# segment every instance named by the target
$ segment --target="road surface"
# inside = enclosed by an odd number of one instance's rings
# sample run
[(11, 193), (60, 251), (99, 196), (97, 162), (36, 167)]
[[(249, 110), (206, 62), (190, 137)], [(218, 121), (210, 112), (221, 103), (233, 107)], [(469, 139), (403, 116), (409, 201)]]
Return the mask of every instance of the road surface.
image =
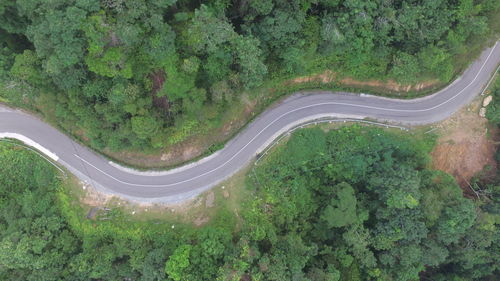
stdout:
[(92, 185), (100, 191), (117, 195), (134, 201), (145, 202), (179, 202), (191, 198), (223, 181), (245, 166), (276, 137), (297, 124), (323, 117), (355, 118), (359, 119), (368, 118), (380, 121), (409, 125), (427, 124), (443, 120), (468, 103), (484, 88), (497, 68), (500, 61), (500, 43), (483, 51), (480, 57), (456, 80), (446, 88), (432, 95), (412, 100), (399, 100), (360, 94), (337, 92), (303, 92), (295, 94), (265, 111), (244, 129), (221, 150), (202, 160), (173, 170), (161, 172), (140, 172), (118, 166), (87, 148), (80, 145), (64, 134), (35, 117), (23, 112), (0, 105), (0, 137), (18, 138), (27, 144), (34, 147), (66, 168), (82, 180)]

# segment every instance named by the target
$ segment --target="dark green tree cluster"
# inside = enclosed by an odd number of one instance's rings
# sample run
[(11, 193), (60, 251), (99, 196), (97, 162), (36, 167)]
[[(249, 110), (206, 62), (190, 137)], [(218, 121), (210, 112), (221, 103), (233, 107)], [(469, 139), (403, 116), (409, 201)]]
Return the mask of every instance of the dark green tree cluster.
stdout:
[(75, 208), (56, 198), (63, 188), (54, 168), (33, 153), (10, 145), (0, 144), (0, 279), (5, 280), (200, 280), (326, 280), (418, 280), (420, 276), (427, 280), (482, 280), (499, 274), (500, 256), (498, 181), (481, 182), (475, 189), (482, 195), (475, 201), (465, 198), (453, 178), (446, 174), (426, 169), (431, 142), (408, 138), (381, 130), (358, 127), (346, 127), (326, 133), (318, 129), (301, 130), (289, 142), (272, 153), (249, 175), (248, 182), (254, 193), (245, 200), (237, 218), (228, 209), (222, 209), (209, 225), (195, 229), (180, 225), (172, 229), (169, 223), (131, 223), (120, 210), (112, 210), (107, 216), (108, 220), (90, 223), (68, 215), (68, 208)]
[(80, 241), (67, 226), (65, 219), (61, 217), (57, 207), (54, 203), (54, 193), (60, 183), (53, 168), (47, 163), (41, 160), (35, 155), (21, 149), (0, 143), (0, 280), (48, 280), (69, 277), (69, 258), (77, 254), (80, 250)]
[(500, 5), (496, 0), (399, 0), (395, 1), (325, 0), (216, 0), (204, 1), (182, 0), (67, 0), (45, 1), (5, 0), (0, 3), (0, 93), (12, 103), (34, 107), (56, 118), (62, 127), (87, 139), (93, 147), (114, 149), (163, 147), (219, 124), (222, 113), (238, 99), (238, 92), (257, 87), (269, 79), (309, 73), (330, 68), (361, 78), (394, 78), (404, 83), (426, 76), (448, 81), (453, 74), (453, 56), (465, 52), (469, 40), (487, 35), (490, 30), (489, 17), (494, 21)]
[(246, 226), (241, 237), (250, 244), (251, 256), (239, 259), (235, 264), (246, 262), (248, 272), (265, 280), (417, 280), (426, 274), (429, 280), (478, 280), (498, 273), (499, 254), (498, 203), (493, 194), (475, 202), (466, 198), (452, 177), (444, 173), (426, 169), (431, 142), (411, 140), (376, 129), (364, 129), (360, 127), (347, 127), (326, 133), (319, 129), (301, 130), (284, 147), (280, 148), (256, 170), (253, 180), (259, 200), (251, 202), (245, 214)]
[[(71, 218), (62, 213), (65, 208), (75, 208), (75, 206), (62, 206), (56, 196), (61, 188), (69, 188), (63, 185), (57, 170), (36, 154), (14, 145), (0, 143), (0, 280), (38, 281), (59, 280), (83, 281), (94, 280), (138, 280), (149, 281), (178, 280), (176, 273), (182, 274), (182, 251), (187, 251), (198, 258), (189, 258), (189, 264), (200, 266), (199, 280), (211, 280), (208, 276), (216, 275), (218, 269), (217, 265), (233, 246), (231, 240), (234, 223), (230, 217), (221, 216), (210, 227), (194, 232), (181, 226), (174, 230), (168, 224), (143, 224), (136, 228), (119, 227), (115, 225), (124, 214), (114, 210), (105, 218), (113, 218), (113, 222), (96, 225), (72, 227), (69, 222)], [(76, 225), (85, 224), (80, 222), (85, 218), (76, 218)], [(191, 242), (194, 246), (181, 246)]]
[[(470, 196), (477, 199), (476, 204), (477, 218), (473, 226), (469, 229), (461, 240), (450, 248), (450, 258), (438, 268), (431, 271), (430, 273), (437, 281), (452, 280), (462, 281), (478, 279), (486, 275), (491, 274), (492, 278), (487, 280), (496, 280), (500, 275), (498, 265), (500, 262), (500, 235), (498, 227), (498, 223), (500, 216), (500, 168), (500, 150), (497, 142), (495, 154), (496, 169), (490, 165), (486, 165), (483, 170), (473, 177), (469, 187), (471, 191)], [(487, 112), (486, 116), (490, 126), (493, 140), (499, 140), (500, 116), (500, 80), (497, 76), (491, 89), (491, 94), (493, 99), (487, 108)]]

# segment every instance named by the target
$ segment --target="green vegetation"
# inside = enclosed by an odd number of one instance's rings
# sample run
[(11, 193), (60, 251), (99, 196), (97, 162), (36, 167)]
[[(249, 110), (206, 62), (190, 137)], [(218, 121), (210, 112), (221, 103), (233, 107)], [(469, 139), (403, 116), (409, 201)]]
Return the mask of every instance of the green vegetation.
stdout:
[[(313, 280), (418, 280), (423, 271), (432, 280), (472, 280), (492, 274), (497, 269), (498, 255), (493, 254), (498, 248), (498, 229), (494, 226), (499, 214), (489, 208), (498, 204), (493, 197), (485, 197), (475, 202), (465, 198), (452, 177), (444, 173), (427, 169), (428, 155), (432, 146), (432, 140), (418, 140), (386, 133), (382, 130), (349, 127), (327, 133), (317, 129), (301, 131), (267, 160), (256, 172), (256, 188), (264, 200), (263, 204), (270, 212), (261, 211), (259, 215), (271, 218), (270, 231), (278, 231), (280, 236), (298, 235), (304, 244), (316, 247), (316, 253), (309, 256), (304, 276), (314, 276)], [(341, 279), (327, 279), (324, 268), (340, 273)], [(483, 239), (471, 237), (483, 232)], [(281, 280), (292, 279), (283, 274)]]
[(500, 77), (497, 73), (494, 79), (493, 84), (491, 87), (490, 86), (492, 99), (489, 105), (487, 106), (486, 117), (493, 128), (500, 129)]
[[(57, 174), (57, 170), (36, 154), (13, 145), (1, 142), (0, 148), (0, 280), (86, 280), (168, 280), (165, 271), (167, 257), (180, 251), (175, 249), (185, 243), (199, 241), (208, 241), (203, 244), (207, 248), (214, 247), (229, 247), (234, 220), (222, 210), (209, 227), (195, 232), (192, 228), (176, 224), (175, 230), (166, 222), (155, 224), (148, 222), (130, 222), (121, 210), (113, 210), (97, 221), (85, 220), (68, 195), (64, 182)], [(207, 257), (211, 258), (216, 254), (211, 252), (200, 256), (198, 263), (209, 263), (204, 266), (212, 269), (205, 274), (215, 274), (217, 267), (213, 267), (220, 259), (220, 253), (212, 260), (203, 260)], [(216, 244), (219, 237), (224, 244)], [(203, 250), (196, 247), (196, 254)], [(189, 264), (197, 264), (192, 259)], [(172, 258), (170, 264), (176, 259)]]
[(500, 266), (499, 243), (498, 182), (483, 186), (481, 196), (475, 200), (467, 199), (450, 175), (428, 169), (429, 153), (435, 142), (429, 135), (408, 135), (368, 127), (348, 126), (326, 133), (318, 128), (298, 130), (285, 145), (280, 145), (246, 176), (249, 195), (244, 198), (238, 214), (231, 213), (231, 209), (222, 208), (209, 224), (200, 228), (176, 224), (174, 230), (168, 222), (153, 223), (133, 221), (119, 209), (113, 209), (104, 220), (86, 220), (78, 216), (53, 168), (34, 154), (7, 144), (0, 145), (0, 279), (12, 280), (316, 280), (430, 280), (492, 280)]
[(255, 92), (258, 87), (267, 94), (253, 98), (260, 100), (274, 100), (272, 88), (279, 88), (282, 82), (292, 77), (316, 73), (328, 69), (360, 79), (395, 79), (408, 84), (435, 77), (446, 83), (465, 64), (462, 58), (472, 59), (466, 53), (487, 42), (498, 30), (499, 1), (493, 0), (423, 0), (371, 1), (349, 0), (338, 1), (316, 0), (213, 0), (207, 1), (177, 0), (73, 0), (37, 1), (5, 0), (0, 5), (0, 96), (12, 104), (38, 110), (65, 129), (98, 150), (148, 150), (166, 147), (220, 127), (226, 113), (234, 107), (243, 107), (241, 92)]

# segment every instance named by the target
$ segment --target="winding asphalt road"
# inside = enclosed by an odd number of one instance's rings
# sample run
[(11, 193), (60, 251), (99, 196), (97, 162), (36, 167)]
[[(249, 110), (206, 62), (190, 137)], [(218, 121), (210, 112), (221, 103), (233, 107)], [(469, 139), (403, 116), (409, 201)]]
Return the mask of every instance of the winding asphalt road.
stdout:
[(446, 88), (430, 96), (411, 100), (397, 100), (361, 94), (321, 92), (309, 92), (297, 93), (268, 109), (252, 122), (221, 150), (202, 160), (166, 172), (141, 172), (121, 167), (73, 141), (69, 137), (35, 117), (21, 111), (0, 105), (0, 137), (17, 138), (41, 151), (53, 160), (64, 166), (82, 180), (92, 185), (101, 191), (118, 195), (134, 201), (147, 202), (178, 202), (191, 198), (203, 191), (216, 185), (245, 166), (274, 139), (291, 128), (301, 123), (324, 117), (353, 118), (360, 119), (368, 118), (380, 121), (410, 125), (426, 124), (443, 120), (473, 99), (487, 84), (500, 62), (500, 43), (483, 51), (479, 59), (472, 63), (462, 75)]

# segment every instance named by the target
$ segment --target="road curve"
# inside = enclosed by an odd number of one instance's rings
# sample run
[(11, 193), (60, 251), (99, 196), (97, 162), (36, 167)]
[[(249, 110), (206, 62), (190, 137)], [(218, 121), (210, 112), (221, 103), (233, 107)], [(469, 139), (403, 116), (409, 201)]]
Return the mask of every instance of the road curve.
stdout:
[(443, 120), (473, 99), (487, 84), (500, 62), (500, 45), (498, 41), (494, 46), (483, 51), (480, 57), (456, 80), (446, 88), (432, 95), (421, 98), (409, 100), (392, 99), (362, 94), (355, 94), (339, 92), (303, 92), (295, 94), (268, 109), (259, 116), (221, 150), (202, 160), (173, 170), (162, 172), (140, 172), (120, 167), (73, 141), (69, 137), (35, 117), (21, 111), (0, 105), (0, 137), (17, 138), (34, 147), (65, 167), (81, 179), (103, 192), (115, 194), (133, 201), (146, 202), (179, 202), (190, 198), (228, 178), (248, 163), (275, 138), (288, 129), (300, 123), (323, 117), (355, 118), (360, 119), (369, 118), (381, 121), (409, 125), (427, 124)]

